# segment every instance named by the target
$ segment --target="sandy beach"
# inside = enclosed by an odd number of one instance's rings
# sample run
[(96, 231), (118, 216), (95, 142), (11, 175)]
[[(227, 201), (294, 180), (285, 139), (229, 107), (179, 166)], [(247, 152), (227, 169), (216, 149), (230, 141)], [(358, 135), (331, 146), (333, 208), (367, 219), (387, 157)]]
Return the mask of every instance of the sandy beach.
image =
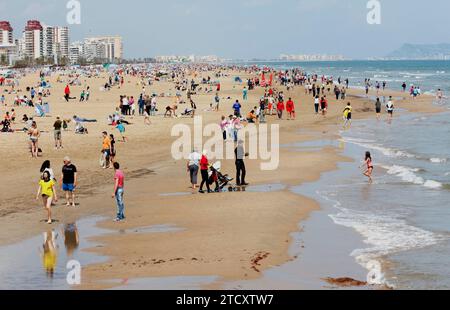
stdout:
[[(337, 148), (326, 147), (318, 151), (297, 151), (287, 145), (312, 140), (339, 139), (339, 132), (342, 128), (342, 112), (348, 100), (352, 103), (354, 119), (375, 119), (374, 103), (367, 98), (359, 98), (363, 91), (350, 88), (347, 100), (336, 100), (329, 94), (329, 109), (327, 118), (315, 115), (312, 96), (304, 94), (303, 86), (284, 93), (296, 103), (297, 120), (289, 121), (268, 117), (268, 124), (280, 124), (280, 144), (288, 146), (280, 148), (280, 167), (275, 171), (260, 171), (260, 160), (246, 160), (249, 191), (203, 195), (190, 190), (185, 160), (175, 161), (170, 152), (174, 139), (171, 135), (172, 126), (182, 123), (193, 126), (192, 118), (164, 118), (160, 115), (151, 118), (151, 126), (145, 125), (143, 117), (128, 117), (127, 135), (129, 142), (117, 144), (117, 159), (122, 165), (126, 178), (126, 205), (127, 221), (114, 224), (115, 203), (111, 196), (113, 189), (113, 171), (100, 169), (101, 132), (105, 130), (118, 136), (118, 131), (107, 125), (106, 118), (117, 108), (120, 94), (138, 97), (142, 89), (137, 78), (126, 75), (123, 88), (113, 87), (108, 93), (99, 90), (108, 77), (104, 72), (99, 78), (82, 78), (82, 86), (72, 87), (72, 94), (78, 97), (84, 86), (91, 86), (90, 102), (64, 102), (63, 96), (65, 83), (57, 83), (55, 75), (49, 78), (52, 85), (50, 98), (51, 116), (37, 119), (38, 128), (43, 131), (40, 144), (44, 154), (40, 159), (32, 159), (28, 151), (28, 138), (25, 133), (2, 134), (0, 140), (1, 172), (4, 182), (0, 183), (2, 198), (0, 202), (0, 245), (12, 244), (47, 230), (49, 226), (41, 221), (45, 216), (40, 203), (34, 199), (39, 177), (39, 169), (43, 161), (49, 159), (59, 179), (63, 157), (69, 155), (79, 171), (79, 186), (76, 190), (79, 207), (67, 208), (61, 200), (53, 209), (58, 223), (69, 223), (94, 215), (105, 216), (109, 219), (97, 224), (101, 227), (114, 231), (130, 230), (157, 225), (173, 225), (180, 230), (165, 233), (107, 234), (93, 239), (103, 246), (87, 250), (108, 257), (108, 262), (83, 267), (83, 281), (81, 289), (108, 289), (117, 285), (105, 283), (106, 280), (180, 276), (216, 276), (221, 279), (206, 288), (221, 288), (224, 282), (257, 279), (268, 269), (293, 260), (288, 251), (293, 242), (292, 233), (299, 231), (300, 223), (321, 207), (317, 202), (285, 189), (269, 190), (271, 184), (295, 186), (318, 180), (323, 173), (337, 169), (338, 163), (348, 161)], [(214, 94), (193, 95), (204, 123), (219, 123), (221, 115), (231, 115), (233, 100), (242, 98), (242, 85), (235, 83), (234, 76), (240, 76), (244, 79), (251, 77), (242, 72), (227, 71), (227, 76), (221, 77), (221, 104), (219, 112), (207, 111)], [(63, 134), (64, 150), (54, 150), (52, 126), (56, 116), (69, 120), (73, 115), (99, 120), (88, 125), (89, 135), (75, 135), (73, 123)], [(435, 113), (443, 110), (431, 104), (433, 97), (424, 95), (413, 102), (406, 93), (386, 91), (382, 95), (407, 98), (395, 101), (396, 107), (417, 113)], [(249, 93), (249, 100), (242, 102), (244, 114), (256, 106), (265, 89), (259, 88)], [(163, 81), (147, 87), (149, 92), (175, 94), (173, 82)], [(39, 78), (36, 72), (20, 80), (20, 89), (35, 85)], [(222, 171), (235, 176), (234, 161), (223, 161)], [(157, 98), (160, 111), (175, 101), (173, 97)], [(15, 107), (18, 120), (23, 114), (34, 115), (32, 108)], [(202, 72), (197, 78), (212, 76), (215, 72)], [(9, 111), (14, 95), (6, 95)], [(12, 127), (19, 130), (22, 125), (19, 119)]]

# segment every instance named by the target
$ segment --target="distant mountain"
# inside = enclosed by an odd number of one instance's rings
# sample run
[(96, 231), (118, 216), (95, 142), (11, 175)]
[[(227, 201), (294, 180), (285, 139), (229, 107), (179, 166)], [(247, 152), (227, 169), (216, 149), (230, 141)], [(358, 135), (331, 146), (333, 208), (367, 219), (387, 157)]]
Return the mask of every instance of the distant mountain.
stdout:
[(429, 59), (450, 60), (450, 44), (442, 43), (444, 44), (405, 44), (397, 50), (387, 55), (387, 58), (396, 59)]

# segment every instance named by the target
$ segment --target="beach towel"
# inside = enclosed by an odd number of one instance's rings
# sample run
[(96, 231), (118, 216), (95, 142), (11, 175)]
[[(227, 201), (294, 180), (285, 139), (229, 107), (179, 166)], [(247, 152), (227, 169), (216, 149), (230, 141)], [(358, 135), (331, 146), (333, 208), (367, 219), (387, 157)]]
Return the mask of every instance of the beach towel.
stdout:
[(50, 114), (50, 105), (48, 103), (44, 103), (42, 107), (45, 114)]
[(42, 106), (40, 105), (36, 105), (35, 108), (36, 115), (39, 117), (45, 117), (45, 113)]

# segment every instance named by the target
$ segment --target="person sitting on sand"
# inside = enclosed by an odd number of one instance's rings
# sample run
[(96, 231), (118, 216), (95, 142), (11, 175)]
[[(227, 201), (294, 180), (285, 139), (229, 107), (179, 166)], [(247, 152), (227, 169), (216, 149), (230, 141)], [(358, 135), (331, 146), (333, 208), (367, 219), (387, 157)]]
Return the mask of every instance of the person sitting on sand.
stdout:
[(178, 108), (177, 105), (173, 105), (171, 106), (167, 106), (166, 108), (166, 112), (164, 116), (165, 118), (167, 117), (171, 117), (176, 118), (177, 116), (176, 112)]
[(1, 121), (0, 124), (2, 127), (1, 132), (4, 133), (9, 133), (13, 132), (13, 131), (11, 127), (11, 123), (10, 121), (5, 119), (6, 120)]
[(256, 115), (254, 110), (253, 110), (249, 112), (247, 116), (247, 122), (250, 123), (256, 123), (257, 119), (257, 115)]

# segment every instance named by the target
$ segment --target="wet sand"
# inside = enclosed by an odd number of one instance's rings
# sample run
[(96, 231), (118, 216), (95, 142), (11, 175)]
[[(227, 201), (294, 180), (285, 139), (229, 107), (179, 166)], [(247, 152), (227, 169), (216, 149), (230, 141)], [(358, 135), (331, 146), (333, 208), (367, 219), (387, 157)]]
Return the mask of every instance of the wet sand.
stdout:
[[(152, 232), (113, 234), (94, 238), (104, 246), (88, 250), (110, 258), (107, 263), (83, 266), (83, 289), (116, 287), (121, 285), (107, 280), (141, 278), (195, 276), (218, 277), (221, 281), (227, 281), (259, 278), (264, 271), (292, 260), (289, 250), (293, 241), (291, 233), (299, 231), (298, 224), (320, 207), (315, 201), (281, 188), (267, 190), (263, 185), (270, 184), (299, 185), (319, 179), (322, 173), (336, 169), (338, 162), (346, 160), (337, 149), (328, 148), (303, 152), (281, 148), (281, 163), (278, 171), (266, 172), (259, 170), (259, 161), (247, 161), (248, 181), (256, 186), (254, 191), (243, 192), (202, 195), (190, 192), (184, 161), (174, 161), (169, 154), (173, 139), (170, 135), (171, 126), (180, 123), (193, 124), (191, 119), (164, 119), (160, 116), (152, 119), (152, 126), (144, 126), (142, 118), (136, 117), (129, 120), (135, 124), (127, 127), (128, 143), (117, 143), (118, 161), (122, 164), (127, 178), (126, 191), (127, 221), (120, 224), (111, 223), (116, 209), (111, 197), (113, 172), (100, 169), (98, 164), (101, 142), (100, 132), (104, 130), (118, 134), (106, 125), (106, 116), (114, 111), (120, 94), (138, 96), (140, 89), (135, 78), (127, 78), (123, 89), (114, 88), (111, 92), (99, 92), (99, 86), (105, 83), (105, 78), (94, 78), (86, 81), (92, 90), (90, 103), (63, 102), (62, 95), (65, 84), (57, 84), (52, 76), (52, 118), (38, 119), (39, 129), (49, 131), (40, 138), (45, 157), (38, 160), (32, 160), (27, 152), (27, 137), (21, 133), (2, 135), (0, 142), (0, 154), (5, 162), (0, 171), (6, 181), (0, 184), (3, 199), (0, 203), (0, 244), (10, 244), (47, 230), (48, 226), (40, 222), (45, 213), (34, 199), (41, 162), (45, 159), (50, 159), (58, 176), (64, 155), (70, 155), (80, 171), (79, 207), (75, 209), (63, 207), (61, 203), (54, 209), (56, 218), (63, 224), (91, 215), (108, 215), (111, 219), (100, 223), (100, 227), (120, 231), (132, 231), (137, 228), (158, 225), (172, 225), (182, 230), (157, 233)], [(330, 94), (329, 116), (325, 119), (313, 114), (313, 99), (305, 94), (303, 88), (284, 93), (294, 99), (298, 115), (297, 121), (280, 121), (269, 117), (269, 123), (281, 123), (281, 144), (324, 139), (337, 139), (342, 125), (342, 111), (347, 101), (336, 102)], [(234, 84), (231, 78), (239, 73), (232, 73), (222, 79), (222, 98), (230, 96), (231, 100), (221, 99), (221, 112), (205, 112), (214, 94), (193, 96), (206, 123), (219, 122), (221, 115), (229, 115), (235, 98), (241, 98), (241, 87)], [(99, 122), (88, 126), (89, 136), (79, 136), (71, 132), (63, 132), (64, 151), (53, 150), (51, 127), (56, 115), (66, 118), (76, 115), (88, 118), (96, 118)], [(374, 117), (373, 102), (367, 99), (351, 98), (355, 118)], [(413, 104), (408, 101), (395, 104), (414, 112), (434, 112), (440, 110), (430, 105), (430, 97), (424, 96)], [(243, 103), (245, 113), (256, 105), (264, 90), (260, 89), (249, 93), (249, 101)], [(172, 84), (161, 82), (150, 88), (156, 92), (174, 92)], [(21, 89), (36, 84), (37, 74), (21, 80)], [(222, 170), (234, 176), (234, 162), (224, 160)], [(159, 98), (159, 110), (173, 102), (173, 98)], [(17, 115), (33, 114), (32, 109), (16, 108)], [(82, 87), (73, 87), (72, 92), (77, 96)], [(403, 94), (386, 91), (386, 95), (398, 96)], [(360, 94), (359, 90), (350, 90), (351, 94)], [(308, 130), (306, 135), (299, 130)], [(171, 196), (170, 193), (185, 193)]]

